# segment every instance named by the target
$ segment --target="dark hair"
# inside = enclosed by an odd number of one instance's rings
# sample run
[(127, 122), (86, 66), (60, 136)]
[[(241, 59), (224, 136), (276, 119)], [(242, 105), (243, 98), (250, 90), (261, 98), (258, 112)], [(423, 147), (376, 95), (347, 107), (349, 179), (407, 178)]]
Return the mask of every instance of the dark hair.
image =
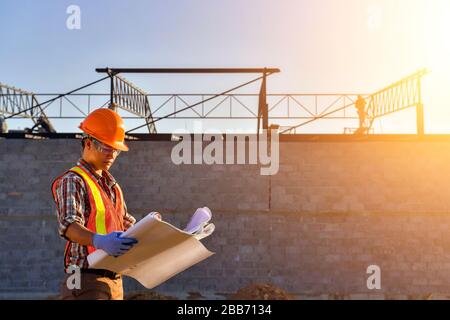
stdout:
[(81, 141), (82, 150), (84, 150), (86, 142), (87, 139), (88, 141), (89, 137), (83, 137)]

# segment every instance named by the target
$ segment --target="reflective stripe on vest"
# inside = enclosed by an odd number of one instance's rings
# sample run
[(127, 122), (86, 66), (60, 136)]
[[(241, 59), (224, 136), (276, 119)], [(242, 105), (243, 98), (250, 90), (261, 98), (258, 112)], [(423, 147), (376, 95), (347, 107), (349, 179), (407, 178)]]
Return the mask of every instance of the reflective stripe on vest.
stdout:
[(105, 206), (102, 199), (101, 192), (98, 188), (96, 184), (88, 174), (84, 170), (77, 166), (69, 170), (75, 172), (80, 175), (87, 184), (92, 194), (95, 205), (95, 228), (96, 228), (95, 232), (99, 234), (107, 234), (106, 220), (105, 213)]

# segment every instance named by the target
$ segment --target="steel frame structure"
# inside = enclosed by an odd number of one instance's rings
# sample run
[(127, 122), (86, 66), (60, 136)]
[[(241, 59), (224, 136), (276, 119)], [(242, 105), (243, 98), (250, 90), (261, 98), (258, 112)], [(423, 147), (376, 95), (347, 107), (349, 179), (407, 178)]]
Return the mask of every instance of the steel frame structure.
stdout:
[[(421, 91), (421, 78), (429, 72), (425, 68), (413, 74), (402, 79), (368, 96), (369, 102), (366, 112), (368, 116), (368, 125), (355, 131), (356, 134), (367, 133), (371, 132), (373, 122), (377, 118), (391, 114), (409, 108), (416, 107), (417, 135), (424, 135), (424, 128), (423, 105)], [(351, 105), (347, 105), (324, 114), (320, 117), (316, 119), (309, 120), (298, 125), (283, 130), (282, 133), (291, 132), (296, 129), (319, 119), (322, 119)], [(349, 129), (345, 128), (344, 133)]]
[(149, 133), (153, 134), (157, 133), (156, 127), (153, 122), (153, 118), (147, 93), (140, 89), (124, 78), (116, 74), (111, 76), (110, 108), (115, 109), (118, 107), (138, 116), (140, 118), (145, 119)]
[[(97, 68), (96, 71), (100, 73), (107, 73), (111, 79), (111, 87), (110, 92), (111, 98), (111, 102), (113, 102), (116, 89), (114, 78), (120, 73), (143, 73), (148, 74), (152, 73), (181, 74), (230, 74), (257, 73), (262, 75), (262, 82), (259, 96), (258, 119), (258, 131), (259, 133), (260, 123), (262, 121), (262, 129), (268, 129), (268, 106), (266, 102), (266, 77), (272, 74), (280, 72), (279, 68)], [(154, 120), (152, 119), (150, 123), (146, 117), (147, 126), (157, 131), (153, 123), (161, 119)], [(229, 92), (253, 82), (258, 79), (254, 80), (242, 85), (224, 92), (225, 93)], [(131, 129), (127, 133), (134, 131), (142, 126)], [(186, 109), (188, 109), (200, 103), (198, 103), (191, 106), (187, 106)], [(114, 109), (114, 104), (111, 103), (110, 107)], [(171, 114), (170, 114), (162, 118), (168, 118)], [(210, 99), (216, 98), (218, 95)], [(176, 114), (177, 112), (172, 113)]]
[[(82, 119), (94, 108), (102, 107), (121, 108), (133, 114), (132, 118), (124, 115), (124, 119), (145, 119), (150, 133), (156, 133), (154, 122), (164, 119), (171, 120), (187, 120), (191, 119), (210, 120), (257, 120), (257, 131), (269, 128), (269, 120), (306, 120), (297, 126), (282, 126), (281, 133), (295, 133), (299, 127), (318, 120), (327, 120), (358, 119), (355, 110), (348, 111), (348, 108), (353, 107), (358, 93), (308, 94), (297, 93), (267, 94), (266, 77), (273, 72), (279, 72), (278, 69), (259, 68), (241, 69), (116, 69), (104, 68), (96, 71), (109, 73), (111, 81), (111, 90), (109, 94), (93, 93), (74, 93), (69, 96), (52, 93), (34, 94), (0, 84), (0, 113), (10, 114), (37, 104), (37, 96), (56, 97), (39, 107), (39, 112), (32, 108), (30, 112), (19, 115), (34, 120), (53, 104), (59, 103), (59, 112), (48, 112), (47, 119)], [(260, 94), (200, 93), (184, 94), (147, 94), (119, 75), (120, 72), (154, 73), (262, 73)], [(370, 122), (365, 133), (373, 133), (371, 126), (374, 119), (415, 106), (417, 112), (417, 134), (424, 135), (423, 122), (423, 106), (421, 92), (421, 79), (428, 71), (421, 70), (372, 94), (361, 94), (369, 101), (367, 111)], [(63, 115), (69, 108), (77, 111), (78, 115)], [(220, 96), (217, 102), (209, 106), (204, 102)], [(174, 108), (169, 116), (160, 114), (169, 107)], [(95, 99), (105, 100), (93, 106), (91, 101)], [(179, 111), (191, 110), (190, 115), (181, 115)], [(73, 100), (80, 98), (87, 99), (78, 104)], [(197, 103), (189, 104), (188, 99), (196, 99)], [(160, 105), (154, 102), (158, 99), (162, 99)], [(353, 131), (346, 128), (344, 133)], [(154, 107), (151, 112), (150, 101)], [(243, 101), (250, 98), (251, 102)], [(10, 106), (16, 106), (15, 110)]]
[(35, 94), (13, 87), (0, 83), (0, 113), (7, 115), (12, 114), (19, 112), (24, 111), (19, 117), (26, 118), (30, 118), (35, 124), (37, 118), (44, 112), (40, 107), (37, 111), (33, 106), (39, 105)]
[(12, 115), (17, 114), (21, 118), (27, 118), (32, 120), (34, 124), (30, 131), (37, 127), (48, 132), (55, 132), (55, 131), (44, 111), (39, 104), (36, 94), (17, 88), (0, 83), (0, 115)]
[(398, 81), (383, 89), (371, 95), (367, 112), (371, 121), (369, 128), (371, 127), (371, 123), (377, 118), (412, 107), (416, 107), (417, 134), (422, 135), (424, 134), (424, 119), (423, 104), (421, 90), (421, 78), (429, 72), (425, 68), (415, 73)]
[[(317, 119), (331, 108), (352, 104), (358, 94), (354, 93), (314, 94), (292, 93), (281, 93), (279, 94), (267, 94), (265, 99), (274, 101), (268, 104), (269, 119), (283, 120), (292, 119)], [(258, 119), (259, 94), (224, 94), (220, 100), (208, 109), (205, 103), (191, 109), (193, 113), (190, 117), (176, 114), (167, 118), (173, 120), (202, 119), (206, 120), (210, 119), (231, 120), (236, 119), (247, 120)], [(45, 105), (46, 110), (52, 103), (59, 105), (55, 113), (47, 115), (49, 119), (83, 119), (91, 110), (108, 106), (110, 102), (110, 95), (103, 93), (85, 93), (81, 94), (73, 94), (69, 97), (61, 97)], [(164, 93), (160, 94), (146, 94), (148, 100), (160, 99), (164, 101), (159, 104), (152, 103), (156, 108), (152, 113), (154, 119), (161, 118), (157, 114), (161, 112), (163, 107), (170, 107), (172, 111), (176, 111), (189, 105), (187, 98), (202, 101), (218, 94), (212, 93), (199, 93), (181, 94)], [(352, 112), (343, 111), (341, 116), (329, 116), (323, 119), (357, 119)], [(38, 97), (57, 97), (59, 93), (42, 93), (34, 95)], [(134, 112), (135, 116), (124, 116), (125, 119), (142, 119), (140, 115)], [(73, 116), (65, 115), (70, 108), (80, 114)], [(104, 99), (102, 103), (95, 105), (91, 102), (96, 98)], [(85, 102), (76, 102), (74, 98), (83, 98)], [(222, 111), (225, 115), (215, 115), (214, 111)], [(242, 100), (246, 98), (254, 98), (252, 102)], [(238, 115), (239, 111), (247, 112), (247, 115)], [(295, 115), (295, 111), (304, 113), (304, 115)], [(285, 115), (272, 115), (276, 112), (281, 112)]]

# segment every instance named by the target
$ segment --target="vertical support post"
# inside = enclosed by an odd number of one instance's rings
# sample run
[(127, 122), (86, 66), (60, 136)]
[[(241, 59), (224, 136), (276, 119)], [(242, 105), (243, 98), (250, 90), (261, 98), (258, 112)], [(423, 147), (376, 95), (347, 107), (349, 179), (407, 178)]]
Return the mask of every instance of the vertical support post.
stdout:
[(424, 119), (423, 104), (421, 103), (419, 103), (416, 108), (417, 112), (417, 134), (421, 136), (425, 135), (424, 134)]
[(35, 107), (33, 96), (30, 97), (31, 101), (31, 107), (30, 114), (33, 120), (33, 122), (35, 121), (34, 118), (35, 110), (34, 105)]
[(109, 109), (116, 111), (116, 109), (113, 98), (114, 98), (114, 75), (110, 69), (108, 69), (108, 73), (110, 77), (110, 100)]
[(113, 97), (114, 89), (114, 80), (113, 75), (110, 75), (111, 84), (110, 85), (110, 103), (109, 108), (113, 110), (113, 111), (117, 111), (114, 109), (116, 109), (114, 105)]
[(417, 130), (417, 134), (420, 136), (424, 136), (424, 114), (422, 98), (421, 91), (421, 76), (420, 74), (417, 81), (418, 89), (418, 99), (419, 103), (416, 107)]
[(258, 113), (257, 134), (261, 133), (260, 132), (261, 123), (262, 121), (262, 129), (268, 129), (268, 108), (266, 94), (267, 96), (266, 85), (266, 80), (267, 76), (266, 69), (264, 69), (263, 77), (261, 85), (259, 96)]

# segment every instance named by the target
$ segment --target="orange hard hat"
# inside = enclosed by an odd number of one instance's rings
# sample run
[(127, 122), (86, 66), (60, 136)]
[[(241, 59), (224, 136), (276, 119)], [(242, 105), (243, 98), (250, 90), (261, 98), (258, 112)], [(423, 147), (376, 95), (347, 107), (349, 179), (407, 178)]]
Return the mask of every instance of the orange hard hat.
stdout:
[(128, 146), (124, 143), (125, 133), (124, 123), (119, 114), (112, 110), (101, 108), (103, 109), (98, 109), (90, 113), (78, 127), (85, 133), (99, 141), (115, 149), (123, 151), (127, 151), (129, 150)]

